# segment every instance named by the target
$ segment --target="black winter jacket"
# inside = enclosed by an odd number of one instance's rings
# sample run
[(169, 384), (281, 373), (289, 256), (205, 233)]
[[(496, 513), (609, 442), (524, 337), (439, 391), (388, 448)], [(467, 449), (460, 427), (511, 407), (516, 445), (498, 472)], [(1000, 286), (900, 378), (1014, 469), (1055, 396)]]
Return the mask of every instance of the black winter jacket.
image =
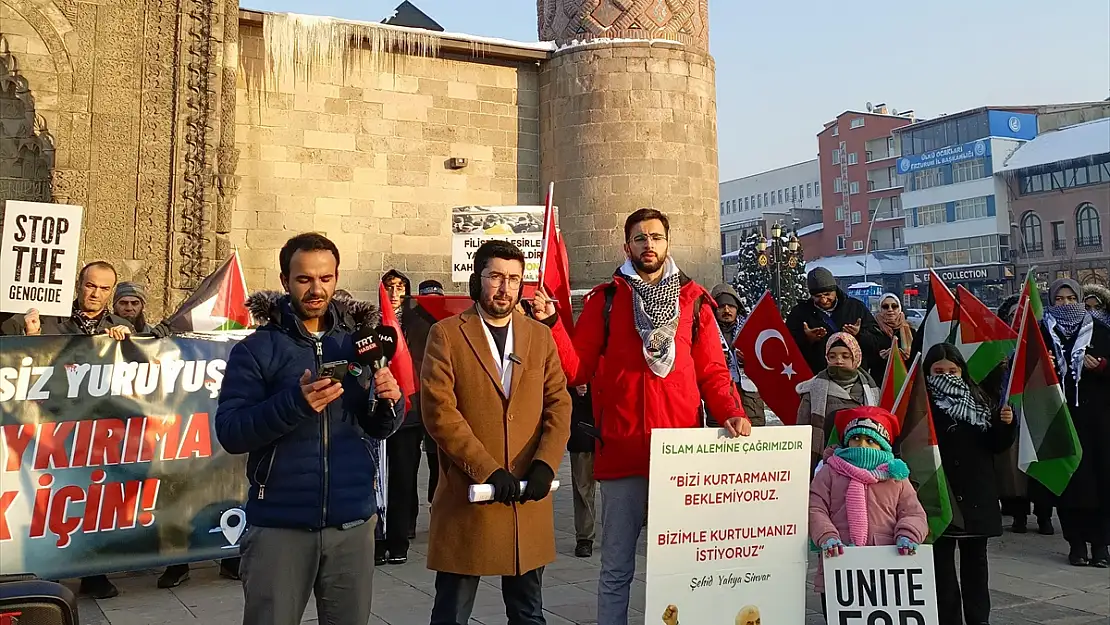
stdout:
[[(826, 341), (828, 336), (841, 330), (845, 324), (853, 324), (860, 320), (860, 329), (856, 338), (860, 345), (863, 358), (862, 368), (870, 372), (876, 367), (882, 367), (884, 363), (878, 353), (890, 345), (890, 341), (878, 326), (876, 321), (870, 311), (862, 301), (848, 297), (838, 286), (837, 291), (837, 305), (828, 317), (818, 309), (811, 299), (800, 302), (791, 310), (786, 319), (786, 324), (813, 373), (818, 373), (827, 367), (826, 354)], [(812, 329), (823, 327), (829, 332), (824, 339), (811, 343), (806, 339), (804, 328), (806, 324)]]

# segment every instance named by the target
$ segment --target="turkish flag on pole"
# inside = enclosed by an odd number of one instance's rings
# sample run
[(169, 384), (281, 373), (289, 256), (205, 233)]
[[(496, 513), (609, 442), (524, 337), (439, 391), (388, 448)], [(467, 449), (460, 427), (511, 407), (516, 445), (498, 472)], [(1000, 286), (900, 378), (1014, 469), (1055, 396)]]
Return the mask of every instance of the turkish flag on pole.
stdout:
[(397, 349), (389, 364), (389, 368), (398, 383), (405, 401), (405, 413), (409, 410), (415, 395), (418, 391), (418, 381), (415, 375), (413, 361), (399, 321), (390, 302), (384, 284), (379, 284), (379, 306), (381, 313), (381, 325), (395, 328), (398, 339)]
[(800, 399), (795, 389), (796, 385), (814, 376), (787, 328), (769, 291), (762, 296), (743, 326), (734, 344), (744, 357), (744, 373), (755, 383), (763, 400), (785, 425), (792, 425), (796, 423)]
[(574, 324), (569, 275), (569, 262), (565, 246), (558, 228), (553, 203), (554, 182), (549, 185), (545, 206), (539, 277), (539, 283), (554, 302), (558, 315), (569, 334), (573, 335)]

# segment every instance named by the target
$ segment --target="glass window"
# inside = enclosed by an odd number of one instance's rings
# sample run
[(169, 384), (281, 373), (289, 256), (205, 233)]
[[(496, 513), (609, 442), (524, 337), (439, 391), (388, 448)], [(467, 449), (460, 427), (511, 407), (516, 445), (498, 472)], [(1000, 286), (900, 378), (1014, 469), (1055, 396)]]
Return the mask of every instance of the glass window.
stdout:
[(838, 235), (836, 240), (837, 242), (837, 250), (845, 250), (845, 239), (844, 235)]
[(849, 193), (852, 194), (858, 194), (859, 192), (859, 183), (857, 182), (851, 182), (849, 188)]
[(842, 206), (837, 206), (836, 209), (836, 221), (844, 221), (845, 208)]
[(778, 190), (778, 201), (780, 204), (784, 202), (783, 197), (783, 190), (779, 189), (781, 190)]
[[(814, 191), (815, 195), (819, 196), (820, 194), (820, 183), (815, 181), (814, 186)], [(1110, 181), (1110, 170), (1106, 175), (1106, 179)]]
[(1077, 186), (1085, 185), (1089, 183), (1088, 178), (1088, 171), (1086, 166), (1072, 170), (1073, 173), (1074, 183)]
[(855, 128), (863, 127), (865, 124), (865, 120), (862, 116), (851, 120), (850, 124), (850, 128), (854, 129)]
[(862, 241), (854, 241), (853, 244), (853, 250), (856, 251), (860, 251), (864, 249), (864, 242)]
[(853, 152), (848, 154), (847, 160), (849, 165), (854, 165), (858, 164), (858, 153)]
[(763, 195), (763, 204), (764, 206), (768, 206), (768, 193), (765, 192)]
[(806, 188), (806, 197), (808, 198), (812, 198), (812, 193), (813, 187), (812, 183), (807, 183)]
[(860, 224), (862, 220), (860, 211), (853, 211), (851, 215), (851, 224)]
[(1031, 211), (1023, 216), (1021, 222), (1021, 229), (1023, 241), (1023, 245), (1026, 252), (1038, 252), (1043, 250), (1042, 222), (1038, 215)]
[(832, 164), (837, 165), (835, 164), (840, 164), (840, 153), (839, 149), (833, 149), (831, 156), (832, 160)]
[(985, 159), (975, 159), (968, 161), (961, 162), (952, 165), (952, 175), (953, 183), (958, 183), (983, 178), (985, 175)]
[(1066, 239), (1065, 222), (1061, 221), (1056, 221), (1051, 223), (1053, 236), (1053, 250), (1062, 250), (1066, 248)]
[(956, 220), (980, 219), (987, 217), (987, 197), (979, 197), (970, 199), (955, 201), (955, 216)]
[(946, 205), (941, 203), (923, 206), (918, 208), (918, 226), (926, 226), (944, 223), (946, 222)]
[(930, 168), (918, 171), (914, 175), (914, 190), (918, 190), (941, 186), (944, 182), (939, 168)]
[(1101, 244), (1100, 218), (1094, 206), (1089, 203), (1084, 203), (1079, 206), (1076, 213), (1076, 220), (1077, 242), (1077, 246), (1093, 246)]

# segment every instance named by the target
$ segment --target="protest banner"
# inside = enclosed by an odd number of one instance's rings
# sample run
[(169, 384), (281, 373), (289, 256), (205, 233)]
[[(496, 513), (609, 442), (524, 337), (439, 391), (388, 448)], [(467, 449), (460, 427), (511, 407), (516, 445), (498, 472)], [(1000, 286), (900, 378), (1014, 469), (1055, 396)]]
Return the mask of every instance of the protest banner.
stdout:
[(214, 437), (213, 421), (228, 354), (244, 332), (228, 332), (209, 335), (183, 335), (160, 339), (137, 337), (118, 342), (106, 336), (59, 336), (3, 337), (0, 353), (0, 574), (31, 573), (50, 579), (150, 568), (177, 563), (235, 556), (246, 521), (241, 505), (247, 497), (243, 456), (226, 455)]
[(749, 437), (728, 438), (722, 429), (657, 429), (652, 431), (648, 518), (646, 623), (670, 625), (790, 624), (804, 623), (808, 540), (807, 531), (811, 427), (805, 426), (755, 428)]
[(9, 200), (5, 203), (3, 236), (0, 249), (0, 312), (25, 313), (32, 308), (44, 315), (68, 317), (72, 312), (76, 274), (82, 228), (83, 210), (81, 206)]
[(939, 622), (936, 593), (932, 549), (931, 545), (921, 545), (913, 556), (901, 556), (895, 546), (861, 547), (846, 547), (842, 556), (824, 559), (825, 590), (829, 625), (932, 625)]
[(525, 282), (537, 282), (542, 248), (543, 222), (545, 206), (536, 206), (500, 206), (496, 207), (474, 206), (453, 207), (452, 212), (452, 281), (464, 283), (468, 282), (472, 269), (473, 255), (482, 244), (489, 240), (506, 240), (520, 248), (525, 254)]

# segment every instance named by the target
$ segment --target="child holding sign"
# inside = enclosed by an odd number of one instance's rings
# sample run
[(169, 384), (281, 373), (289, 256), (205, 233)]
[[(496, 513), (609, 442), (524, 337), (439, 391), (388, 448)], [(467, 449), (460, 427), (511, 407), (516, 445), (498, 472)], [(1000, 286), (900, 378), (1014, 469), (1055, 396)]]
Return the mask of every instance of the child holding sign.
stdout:
[[(812, 481), (809, 502), (809, 528), (811, 540), (821, 548), (821, 558), (842, 555), (845, 546), (875, 546), (896, 545), (901, 555), (913, 555), (928, 533), (927, 516), (908, 478), (909, 470), (904, 462), (893, 457), (891, 442), (898, 436), (900, 423), (894, 415), (880, 407), (865, 406), (838, 411), (835, 418), (836, 430), (842, 434), (841, 445), (828, 453), (824, 464)], [(814, 587), (822, 594), (823, 612), (825, 599), (823, 566), (818, 565)]]

